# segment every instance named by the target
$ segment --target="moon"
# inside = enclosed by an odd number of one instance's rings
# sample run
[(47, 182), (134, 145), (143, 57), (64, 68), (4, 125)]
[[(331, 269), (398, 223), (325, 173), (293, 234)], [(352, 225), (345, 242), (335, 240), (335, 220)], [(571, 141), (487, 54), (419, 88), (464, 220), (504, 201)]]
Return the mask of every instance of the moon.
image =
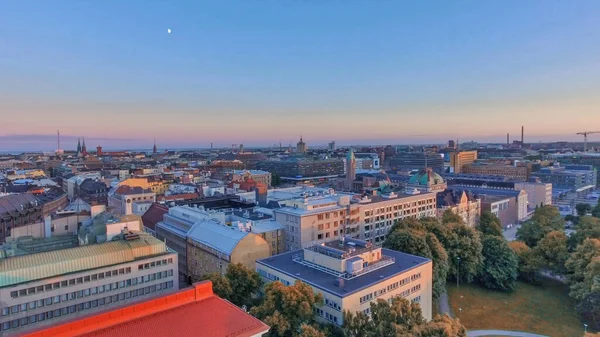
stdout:
[(171, 29), (167, 29), (168, 34), (171, 34), (172, 30)]

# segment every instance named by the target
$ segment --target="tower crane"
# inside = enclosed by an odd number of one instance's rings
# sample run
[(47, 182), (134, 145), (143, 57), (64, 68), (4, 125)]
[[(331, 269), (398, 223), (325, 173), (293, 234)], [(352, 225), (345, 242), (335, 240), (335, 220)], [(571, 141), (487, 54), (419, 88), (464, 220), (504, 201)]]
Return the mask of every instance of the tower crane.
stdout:
[(583, 135), (584, 137), (584, 153), (587, 152), (587, 138), (589, 134), (593, 134), (600, 133), (600, 131), (586, 131), (582, 132), (578, 132), (577, 135)]

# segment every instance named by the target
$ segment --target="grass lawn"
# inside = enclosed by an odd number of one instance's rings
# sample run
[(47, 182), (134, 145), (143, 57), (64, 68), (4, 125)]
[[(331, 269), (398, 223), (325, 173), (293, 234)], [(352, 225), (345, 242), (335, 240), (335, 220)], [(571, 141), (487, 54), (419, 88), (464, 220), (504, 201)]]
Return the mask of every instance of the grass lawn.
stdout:
[(479, 329), (489, 329), (514, 330), (542, 334), (554, 337), (576, 337), (583, 336), (583, 325), (574, 308), (575, 302), (568, 297), (568, 287), (553, 281), (545, 281), (541, 286), (533, 286), (525, 283), (519, 282), (517, 289), (511, 293), (495, 292), (476, 285), (462, 285), (458, 288), (450, 283), (448, 285), (448, 290), (450, 305), (454, 313), (468, 330)]

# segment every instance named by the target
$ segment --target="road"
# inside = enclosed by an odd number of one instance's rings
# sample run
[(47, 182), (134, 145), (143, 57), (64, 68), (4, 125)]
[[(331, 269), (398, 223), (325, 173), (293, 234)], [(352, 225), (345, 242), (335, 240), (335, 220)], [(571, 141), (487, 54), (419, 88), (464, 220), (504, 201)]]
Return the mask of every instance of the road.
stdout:
[[(519, 226), (513, 226), (512, 228), (504, 230), (503, 233), (504, 236), (507, 241), (515, 241), (516, 239), (516, 234)], [(565, 229), (565, 233), (568, 237), (569, 236), (576, 230), (569, 229)]]
[(548, 337), (550, 336), (536, 334), (517, 331), (492, 330), (472, 330), (467, 332), (467, 336), (470, 337), (496, 336), (503, 336), (524, 337)]

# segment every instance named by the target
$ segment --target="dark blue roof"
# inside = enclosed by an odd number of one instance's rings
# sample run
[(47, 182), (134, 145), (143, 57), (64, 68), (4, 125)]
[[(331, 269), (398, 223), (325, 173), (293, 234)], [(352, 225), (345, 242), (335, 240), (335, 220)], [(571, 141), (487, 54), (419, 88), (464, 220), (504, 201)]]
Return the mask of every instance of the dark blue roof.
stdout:
[(337, 277), (322, 271), (294, 262), (292, 257), (297, 254), (301, 254), (303, 250), (298, 250), (285, 253), (268, 258), (256, 261), (258, 269), (262, 265), (272, 268), (293, 278), (298, 279), (317, 288), (340, 297), (344, 297), (397, 275), (404, 273), (414, 268), (432, 262), (429, 259), (396, 251), (383, 248), (382, 255), (389, 256), (395, 258), (395, 263), (390, 265), (364, 274), (349, 280), (344, 280), (342, 287), (336, 285)]

